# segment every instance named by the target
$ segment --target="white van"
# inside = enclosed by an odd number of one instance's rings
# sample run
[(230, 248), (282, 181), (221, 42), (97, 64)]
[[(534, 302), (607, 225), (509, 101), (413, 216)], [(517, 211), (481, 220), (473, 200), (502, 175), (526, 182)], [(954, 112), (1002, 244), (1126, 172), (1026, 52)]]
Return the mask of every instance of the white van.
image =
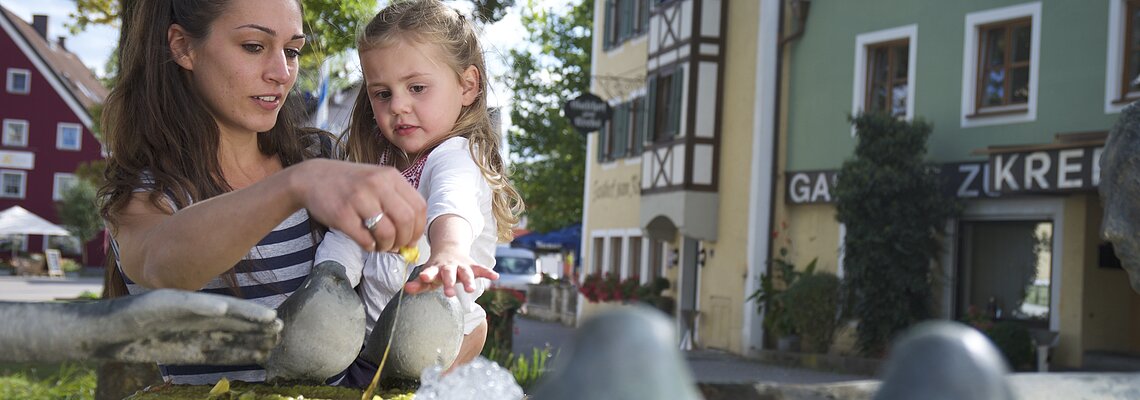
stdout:
[(505, 287), (527, 292), (527, 284), (537, 284), (541, 282), (541, 267), (534, 252), (528, 249), (500, 246), (496, 250), (496, 264), (493, 269), (500, 274), (499, 280), (492, 281), (492, 286)]

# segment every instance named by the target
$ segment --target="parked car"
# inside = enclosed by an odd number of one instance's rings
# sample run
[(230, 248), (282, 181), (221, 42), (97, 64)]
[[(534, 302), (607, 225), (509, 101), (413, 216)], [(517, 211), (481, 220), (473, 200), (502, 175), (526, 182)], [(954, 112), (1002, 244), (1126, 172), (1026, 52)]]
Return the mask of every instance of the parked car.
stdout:
[(493, 269), (500, 274), (499, 279), (492, 282), (492, 286), (509, 288), (527, 292), (527, 284), (536, 284), (541, 282), (541, 269), (534, 252), (528, 249), (499, 246), (496, 250), (496, 264)]

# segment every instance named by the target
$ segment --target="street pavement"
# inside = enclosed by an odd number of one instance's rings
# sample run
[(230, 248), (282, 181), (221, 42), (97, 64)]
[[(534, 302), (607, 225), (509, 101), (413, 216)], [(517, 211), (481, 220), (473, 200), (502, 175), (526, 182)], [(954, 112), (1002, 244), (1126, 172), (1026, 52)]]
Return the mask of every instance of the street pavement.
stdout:
[[(714, 350), (696, 350), (685, 352), (685, 358), (697, 383), (761, 383), (808, 384), (844, 382), (871, 379), (866, 376), (843, 374), (770, 365), (751, 360), (726, 352)], [(567, 349), (573, 340), (575, 329), (556, 322), (549, 322), (516, 316), (512, 350), (516, 354), (523, 354), (529, 357), (532, 348), (545, 348), (548, 344), (551, 349), (552, 358), (548, 362), (548, 366), (554, 366), (560, 349)]]

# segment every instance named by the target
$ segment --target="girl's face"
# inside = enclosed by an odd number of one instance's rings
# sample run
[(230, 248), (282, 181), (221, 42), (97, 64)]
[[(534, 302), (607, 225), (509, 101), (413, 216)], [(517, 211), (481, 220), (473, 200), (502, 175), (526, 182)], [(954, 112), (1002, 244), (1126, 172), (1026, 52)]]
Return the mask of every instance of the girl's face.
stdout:
[(391, 45), (360, 52), (360, 59), (372, 110), (381, 132), (388, 141), (401, 149), (411, 157), (415, 157), (429, 146), (436, 144), (450, 135), (463, 107), (470, 105), (478, 95), (479, 70), (471, 65), (458, 74), (446, 63), (441, 47), (402, 39)]
[(193, 86), (217, 122), (223, 134), (244, 134), (268, 131), (273, 127), (287, 95), (296, 81), (300, 49), (305, 45), (300, 8), (295, 0), (233, 0), (224, 13), (216, 18), (210, 27), (210, 33), (202, 40), (192, 40), (179, 25), (171, 25), (168, 36), (176, 61), (189, 72)]

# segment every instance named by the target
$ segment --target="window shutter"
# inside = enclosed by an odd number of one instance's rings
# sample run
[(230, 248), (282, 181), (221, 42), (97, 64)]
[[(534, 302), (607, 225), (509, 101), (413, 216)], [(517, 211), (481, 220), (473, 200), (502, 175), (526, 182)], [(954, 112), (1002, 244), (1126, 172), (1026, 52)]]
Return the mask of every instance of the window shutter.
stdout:
[(634, 9), (633, 11), (634, 0), (619, 0), (620, 9), (619, 16), (621, 19), (619, 25), (619, 41), (623, 41), (631, 37), (632, 35), (634, 16)]
[(632, 116), (631, 120), (636, 128), (631, 133), (631, 155), (638, 156), (642, 153), (645, 138), (646, 126), (646, 116), (645, 97), (639, 97), (634, 100), (632, 104), (631, 111)]
[(654, 126), (655, 122), (656, 104), (658, 104), (657, 97), (657, 92), (656, 88), (657, 84), (657, 76), (653, 76), (648, 79), (648, 94), (645, 106), (646, 111), (645, 135), (643, 139), (643, 142), (650, 143), (654, 141), (655, 133), (657, 127)]
[(616, 8), (614, 2), (616, 0), (607, 0), (605, 8), (605, 18), (603, 34), (603, 47), (607, 49), (610, 48), (615, 41), (614, 28), (614, 17), (616, 13)]
[(602, 124), (604, 125), (598, 130), (597, 145), (597, 159), (598, 163), (602, 163), (606, 161), (607, 144), (608, 140), (607, 137), (612, 123), (608, 121)]
[(629, 110), (628, 103), (624, 103), (617, 106), (616, 118), (614, 130), (614, 136), (613, 141), (614, 145), (613, 158), (625, 158), (629, 139)]
[(669, 108), (670, 112), (669, 118), (669, 131), (679, 137), (682, 133), (679, 125), (682, 112), (681, 108), (683, 92), (684, 73), (684, 69), (679, 67), (673, 74), (671, 95)]
[(640, 2), (639, 13), (640, 22), (638, 25), (639, 29), (639, 33), (648, 33), (649, 10), (650, 6), (648, 0), (637, 0)]

